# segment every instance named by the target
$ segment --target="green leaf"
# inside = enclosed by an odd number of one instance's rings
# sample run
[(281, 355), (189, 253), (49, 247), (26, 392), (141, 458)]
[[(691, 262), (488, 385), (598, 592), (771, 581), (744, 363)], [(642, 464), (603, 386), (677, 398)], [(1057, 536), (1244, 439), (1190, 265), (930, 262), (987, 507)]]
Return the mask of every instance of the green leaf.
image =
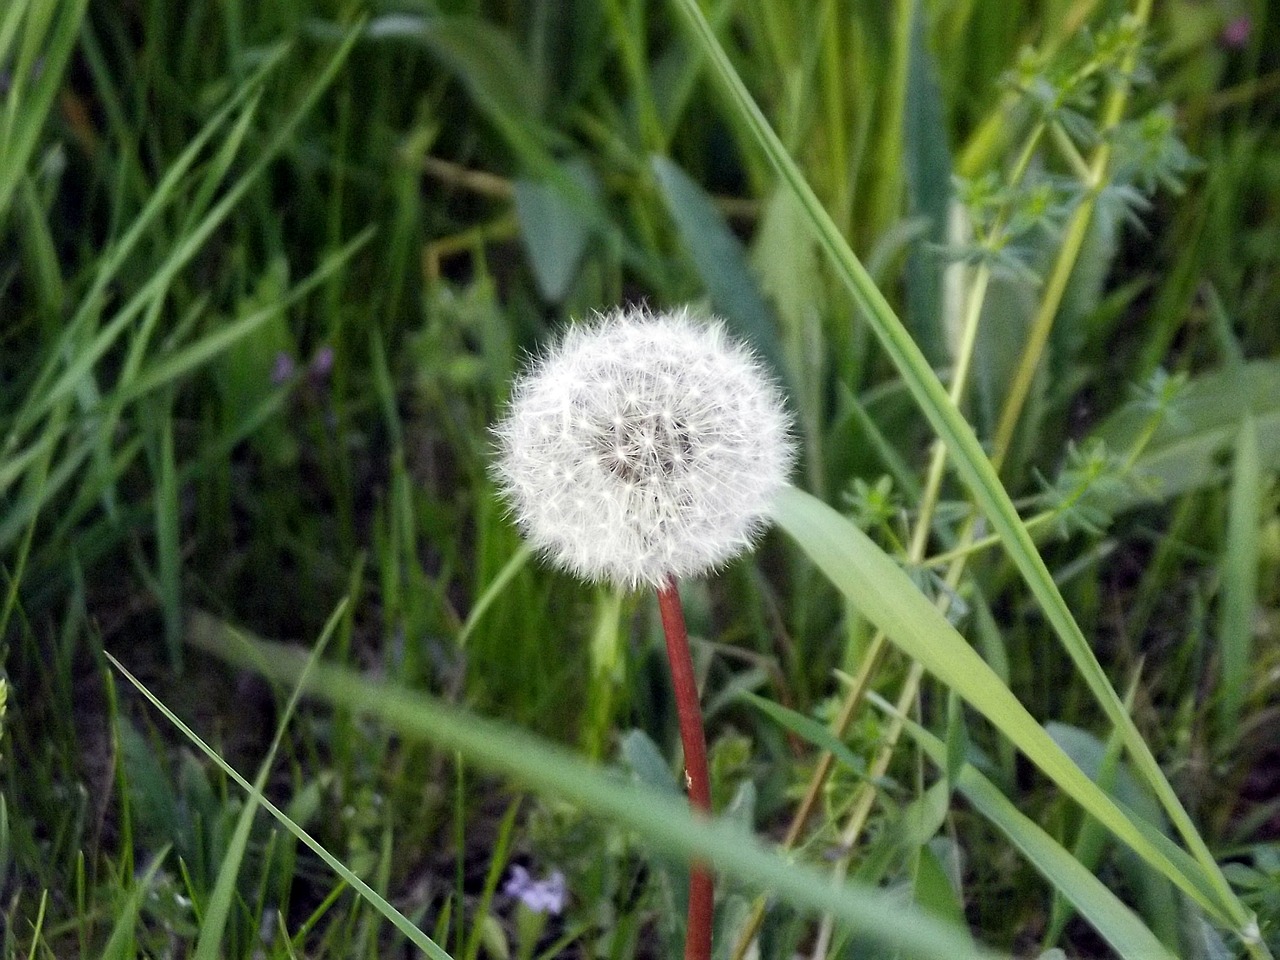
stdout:
[(920, 846), (913, 891), (915, 901), (938, 917), (959, 926), (965, 925), (965, 918), (963, 907), (941, 861), (935, 852), (933, 843)]
[(1226, 541), (1220, 566), (1222, 583), (1219, 605), (1219, 641), (1221, 672), (1219, 687), (1219, 736), (1227, 746), (1235, 740), (1253, 669), (1252, 656), (1255, 606), (1257, 602), (1261, 541), (1262, 505), (1264, 484), (1257, 427), (1251, 414), (1246, 410), (1236, 450), (1235, 473), (1230, 495)]
[[(1178, 395), (1173, 414), (1164, 418), (1136, 463), (1135, 470), (1155, 483), (1154, 496), (1164, 499), (1225, 482), (1247, 410), (1253, 418), (1258, 461), (1264, 470), (1280, 470), (1280, 389), (1280, 360), (1251, 361), (1240, 367), (1230, 366), (1192, 379)], [(1112, 416), (1093, 434), (1114, 451), (1129, 450), (1145, 428), (1150, 412), (1133, 404)], [(1114, 507), (1121, 510), (1145, 499), (1135, 492)]]
[(650, 788), (675, 796), (680, 796), (680, 789), (666, 761), (658, 747), (644, 731), (637, 729), (632, 729), (621, 738), (621, 752), (627, 764), (640, 782)]
[(781, 726), (823, 750), (829, 752), (851, 770), (860, 773), (865, 773), (866, 763), (855, 754), (825, 726), (809, 717), (753, 693), (744, 690), (737, 693), (735, 699), (750, 703)]
[(946, 244), (951, 201), (953, 164), (947, 138), (943, 103), (935, 64), (926, 44), (924, 6), (917, 0), (912, 5), (906, 96), (903, 114), (903, 141), (906, 189), (910, 216), (923, 216), (928, 224), (926, 233), (913, 242), (906, 269), (907, 323), (929, 361), (940, 367), (949, 362), (944, 317), (942, 287), (944, 263), (928, 246)]
[[(554, 181), (544, 179), (534, 180), (521, 178), (515, 182), (515, 204), (523, 244), (541, 294), (548, 302), (559, 303), (564, 299), (575, 276), (591, 235), (592, 222), (574, 202), (564, 196)], [(563, 163), (563, 177), (576, 184), (582, 196), (598, 200), (600, 192), (599, 184), (590, 167), (580, 159)]]
[(787, 379), (773, 316), (763, 297), (757, 278), (749, 269), (745, 250), (705, 192), (670, 159), (654, 155), (651, 163), (669, 212), (701, 277), (716, 311), (723, 315), (735, 333), (750, 344), (769, 363), (780, 378)]
[(365, 38), (372, 41), (405, 40), (420, 42), (457, 75), (480, 104), (508, 116), (536, 117), (541, 113), (545, 97), (541, 79), (532, 69), (510, 36), (492, 24), (474, 17), (460, 16), (425, 16), (403, 13), (395, 13), (373, 18), (366, 27)]
[[(1101, 781), (1107, 769), (1108, 747), (1090, 732), (1068, 724), (1051, 722), (1045, 725), (1046, 731), (1072, 759), (1092, 780)], [(1135, 777), (1126, 763), (1113, 761), (1115, 770), (1106, 778), (1114, 782), (1107, 788), (1116, 799), (1156, 829), (1166, 831), (1167, 824), (1160, 808), (1151, 794)]]

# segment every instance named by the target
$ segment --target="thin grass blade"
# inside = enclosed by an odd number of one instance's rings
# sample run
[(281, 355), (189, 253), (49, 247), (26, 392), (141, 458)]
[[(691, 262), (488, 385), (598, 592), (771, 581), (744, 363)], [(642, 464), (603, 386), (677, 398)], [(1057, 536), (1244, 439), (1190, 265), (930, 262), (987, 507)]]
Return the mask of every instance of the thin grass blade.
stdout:
[[(335, 857), (227, 763), (157, 698), (110, 653), (105, 651), (106, 656), (122, 675), (193, 744), (249, 794), (251, 799), (269, 812), (296, 837), (307, 846), (385, 917), (431, 960), (452, 960), (450, 955), (419, 930), (415, 925)], [(251, 655), (245, 665), (254, 668), (266, 665), (252, 662), (256, 659)], [(291, 679), (296, 681), (305, 667), (304, 661)], [(277, 674), (273, 674), (278, 679), (287, 679)]]
[(306, 677), (320, 659), (346, 610), (347, 602), (345, 597), (330, 616), (303, 669), (299, 684), (295, 686), (277, 724), (277, 729), (254, 783), (254, 789), (241, 812), (219, 869), (213, 890), (207, 904), (193, 960), (216, 960), (221, 954), (222, 940), (233, 903), (236, 879), (248, 845), (250, 830), (259, 806), (257, 799), (264, 787), (280, 745), (301, 696)]

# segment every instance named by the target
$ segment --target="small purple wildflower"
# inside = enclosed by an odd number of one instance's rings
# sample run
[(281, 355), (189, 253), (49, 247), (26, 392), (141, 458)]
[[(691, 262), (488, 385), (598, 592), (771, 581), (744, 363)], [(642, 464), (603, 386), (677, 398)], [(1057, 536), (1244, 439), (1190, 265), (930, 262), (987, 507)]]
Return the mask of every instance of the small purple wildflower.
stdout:
[(1220, 43), (1228, 49), (1241, 49), (1247, 45), (1252, 32), (1252, 20), (1246, 16), (1240, 16), (1228, 22), (1221, 31), (1220, 38)]
[(504, 893), (517, 898), (531, 911), (542, 914), (558, 915), (563, 911), (567, 893), (565, 877), (560, 870), (553, 871), (546, 879), (534, 881), (525, 866), (513, 865), (508, 881), (504, 886)]
[(325, 380), (333, 369), (335, 358), (335, 352), (332, 346), (326, 345), (319, 348), (315, 353), (310, 364), (310, 375), (317, 380)]
[(286, 351), (279, 351), (275, 358), (271, 374), (271, 384), (278, 386), (283, 384), (293, 376), (296, 366), (294, 358)]

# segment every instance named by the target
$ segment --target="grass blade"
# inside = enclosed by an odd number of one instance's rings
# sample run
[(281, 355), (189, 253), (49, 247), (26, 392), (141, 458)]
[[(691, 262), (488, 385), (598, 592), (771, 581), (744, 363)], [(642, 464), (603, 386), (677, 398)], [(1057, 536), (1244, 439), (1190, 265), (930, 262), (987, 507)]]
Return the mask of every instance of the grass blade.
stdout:
[(1257, 430), (1253, 417), (1246, 412), (1236, 448), (1235, 473), (1229, 500), (1227, 535), (1221, 565), (1222, 589), (1219, 611), (1219, 642), (1221, 669), (1219, 689), (1219, 735), (1223, 744), (1229, 744), (1237, 733), (1251, 675), (1253, 614), (1258, 595), (1258, 575), (1261, 546), (1260, 524), (1262, 507), (1263, 481)]
[(805, 715), (747, 691), (738, 691), (735, 698), (755, 707), (784, 729), (794, 733), (815, 746), (830, 753), (839, 760), (850, 770), (863, 775), (866, 769), (866, 763), (831, 732), (829, 728)]
[(207, 904), (193, 960), (216, 960), (220, 955), (225, 928), (232, 908), (237, 875), (246, 850), (253, 821), (259, 807), (258, 799), (264, 787), (285, 732), (300, 699), (306, 677), (319, 659), (345, 613), (347, 602), (345, 597), (330, 616), (303, 669), (303, 673), (278, 721), (276, 732), (253, 785), (254, 789), (241, 812)]
[[(0, 54), (9, 45), (6, 41), (17, 30), (24, 11), (28, 16), (25, 27), (28, 32), (21, 47), (30, 51), (40, 50), (40, 65), (20, 53), (15, 59), (16, 73), (0, 118), (0, 182), (0, 224), (4, 221), (6, 212), (37, 144), (77, 38), (88, 0), (73, 0), (73, 2), (53, 5), (55, 20), (48, 36), (35, 36), (44, 33), (36, 14), (46, 9), (42, 3), (16, 3), (1, 28), (7, 36), (0, 40)], [(27, 76), (37, 73), (30, 96), (25, 95)], [(0, 64), (6, 59), (0, 55)]]
[(134, 928), (144, 899), (150, 894), (152, 885), (169, 851), (167, 846), (155, 855), (151, 864), (141, 878), (137, 880), (114, 924), (111, 935), (101, 955), (101, 960), (130, 960), (137, 956), (134, 934)]
[(160, 428), (159, 450), (157, 456), (154, 507), (156, 550), (156, 578), (164, 628), (165, 641), (169, 649), (170, 661), (176, 672), (181, 673), (183, 662), (181, 638), (181, 575), (180, 510), (174, 447), (172, 414), (169, 404), (162, 405), (163, 422)]

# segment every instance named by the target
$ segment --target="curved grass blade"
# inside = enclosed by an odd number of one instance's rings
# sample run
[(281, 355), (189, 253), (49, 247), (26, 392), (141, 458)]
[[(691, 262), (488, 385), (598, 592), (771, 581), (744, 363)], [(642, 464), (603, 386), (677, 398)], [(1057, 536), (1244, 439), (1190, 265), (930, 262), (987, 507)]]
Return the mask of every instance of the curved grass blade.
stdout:
[(924, 414), (934, 428), (979, 507), (987, 517), (1094, 696), (1120, 734), (1136, 768), (1148, 782), (1195, 857), (1201, 878), (1211, 891), (1216, 914), (1228, 916), (1239, 937), (1256, 944), (1256, 919), (1235, 895), (1184, 807), (1127, 712), (1070, 610), (974, 432), (953, 403), (913, 339), (823, 207), (739, 77), (694, 0), (674, 0), (723, 85), (739, 118), (751, 131), (772, 165), (802, 206), (817, 237)]
[[(737, 824), (724, 820), (707, 821), (694, 815), (683, 800), (640, 785), (626, 785), (572, 753), (514, 728), (447, 706), (425, 695), (370, 680), (348, 669), (321, 664), (307, 684), (307, 691), (338, 707), (374, 716), (405, 737), (427, 740), (464, 756), (468, 763), (511, 777), (543, 793), (567, 799), (642, 836), (655, 852), (687, 861), (697, 859), (796, 906), (820, 913), (830, 913), (868, 937), (915, 957), (945, 960), (996, 956), (971, 944), (966, 935), (887, 894), (857, 883), (835, 888), (826, 875), (770, 852)], [(298, 652), (280, 644), (257, 642), (250, 651), (242, 637), (234, 634), (192, 637), (195, 644), (224, 659), (284, 681), (297, 680), (303, 661)]]
[(838, 759), (850, 770), (863, 776), (866, 771), (866, 764), (841, 740), (834, 735), (829, 728), (807, 716), (745, 690), (740, 690), (735, 694), (735, 699), (751, 704), (784, 729), (796, 734), (810, 743), (831, 754)]
[(458, 645), (465, 648), (467, 640), (489, 608), (515, 576), (525, 567), (532, 555), (532, 549), (523, 542), (477, 599), (459, 633), (457, 640)]

